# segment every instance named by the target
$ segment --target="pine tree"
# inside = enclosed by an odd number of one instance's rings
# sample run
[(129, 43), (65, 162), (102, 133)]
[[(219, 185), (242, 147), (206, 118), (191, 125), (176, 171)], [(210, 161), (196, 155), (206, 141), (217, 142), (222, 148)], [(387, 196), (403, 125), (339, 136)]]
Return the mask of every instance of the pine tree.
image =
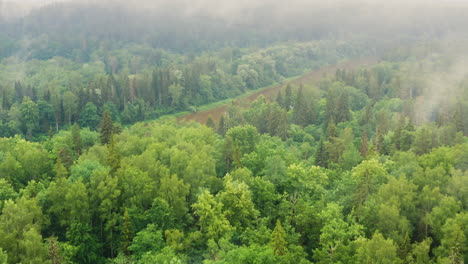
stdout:
[(69, 148), (65, 147), (59, 151), (57, 155), (61, 160), (61, 161), (66, 168), (69, 169), (73, 164), (73, 158), (70, 152)]
[(79, 125), (75, 122), (72, 128), (71, 134), (72, 132), (72, 138), (75, 151), (78, 155), (81, 155), (82, 147), (80, 131), (80, 129)]
[(295, 123), (296, 124), (303, 127), (307, 125), (310, 118), (308, 116), (309, 113), (307, 103), (305, 100), (303, 93), (303, 88), (302, 83), (298, 91), (296, 99), (296, 102), (294, 106), (293, 118)]
[(374, 139), (374, 143), (375, 151), (378, 153), (382, 154), (383, 148), (383, 135), (380, 128), (378, 126), (376, 129), (376, 133)]
[(2, 89), (2, 109), (6, 110), (10, 109), (10, 105), (11, 106), (8, 99), (8, 95), (6, 89), (4, 89), (6, 88)]
[(214, 121), (211, 116), (209, 116), (206, 123), (206, 126), (212, 128), (214, 130), (216, 130), (216, 123), (215, 125)]
[(288, 250), (286, 238), (286, 233), (281, 224), (280, 220), (277, 220), (275, 228), (272, 233), (270, 244), (273, 250), (273, 252), (275, 256), (282, 256), (287, 254)]
[(284, 103), (283, 107), (288, 111), (291, 109), (293, 100), (292, 96), (292, 89), (290, 84), (289, 83), (286, 87), (285, 94)]
[(361, 142), (360, 153), (363, 158), (366, 158), (368, 150), (368, 140), (367, 131), (364, 131), (361, 138)]
[(315, 161), (316, 165), (322, 167), (327, 168), (328, 166), (328, 153), (326, 149), (324, 141), (322, 139), (319, 144), (319, 146), (316, 152), (315, 157)]
[(49, 240), (49, 259), (52, 261), (49, 263), (54, 264), (60, 264), (64, 263), (63, 260), (62, 256), (60, 254), (60, 249), (56, 238), (52, 236)]
[(56, 178), (66, 177), (68, 174), (68, 172), (65, 166), (63, 165), (62, 160), (60, 157), (61, 156), (58, 156), (56, 162), (54, 169), (56, 174)]
[(122, 232), (121, 245), (121, 249), (124, 254), (128, 256), (131, 254), (129, 247), (133, 239), (133, 229), (130, 217), (128, 213), (128, 209), (126, 208), (125, 208), (123, 217)]
[(413, 133), (415, 129), (413, 124), (412, 123), (411, 118), (408, 123), (402, 132), (400, 143), (400, 148), (402, 151), (406, 151), (410, 149), (413, 143), (414, 135), (414, 133)]
[(351, 119), (351, 115), (349, 103), (349, 97), (348, 93), (345, 89), (341, 89), (338, 99), (336, 107), (337, 107), (337, 123), (343, 122), (347, 121)]
[(151, 85), (151, 91), (149, 100), (151, 105), (157, 104), (155, 103), (161, 104), (161, 100), (160, 81), (159, 77), (160, 75), (155, 71), (153, 71)]
[(328, 122), (327, 129), (327, 136), (328, 140), (331, 140), (333, 138), (339, 137), (338, 136), (337, 128), (333, 119), (332, 119)]
[(107, 164), (110, 168), (110, 172), (109, 173), (110, 175), (114, 175), (116, 171), (120, 168), (121, 156), (119, 152), (114, 139), (114, 135), (111, 133), (109, 141), (107, 146), (108, 148), (107, 159), (106, 157)]
[(394, 139), (394, 143), (397, 150), (401, 150), (402, 144), (402, 140), (403, 132), (405, 124), (405, 118), (402, 116), (399, 121), (399, 123), (397, 129), (395, 130)]
[(219, 124), (218, 127), (218, 133), (223, 136), (226, 134), (226, 128), (224, 113), (220, 118)]
[(105, 111), (102, 118), (100, 127), (100, 131), (101, 135), (100, 134), (101, 142), (103, 145), (108, 144), (113, 133), (114, 127), (112, 119), (108, 111)]
[(453, 116), (453, 121), (456, 128), (457, 132), (460, 132), (465, 133), (465, 127), (463, 115), (463, 109), (461, 104), (460, 103), (456, 105), (456, 110)]
[(284, 100), (282, 95), (281, 90), (279, 90), (276, 98), (276, 101), (279, 106), (283, 107), (284, 103)]

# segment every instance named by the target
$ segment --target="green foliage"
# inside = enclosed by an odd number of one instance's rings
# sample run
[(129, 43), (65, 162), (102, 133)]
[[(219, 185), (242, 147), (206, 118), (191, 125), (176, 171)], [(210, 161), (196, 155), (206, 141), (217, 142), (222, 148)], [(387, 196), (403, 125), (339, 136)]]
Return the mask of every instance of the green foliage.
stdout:
[(132, 243), (129, 248), (138, 260), (146, 254), (153, 252), (157, 252), (164, 247), (164, 243), (163, 236), (161, 231), (157, 229), (156, 225), (150, 224), (143, 230), (137, 233)]
[(248, 125), (250, 126), (238, 127), (234, 127), (229, 130), (226, 134), (225, 147), (227, 162), (228, 163), (227, 167), (230, 168), (230, 164), (233, 163), (238, 168), (242, 167), (241, 160), (244, 154), (248, 154), (254, 150), (255, 146), (258, 141), (259, 137), (258, 133), (255, 127)]
[(0, 251), (0, 264), (7, 264), (8, 256), (1, 248)]
[[(284, 76), (300, 72), (304, 65), (319, 65), (325, 49), (333, 53), (334, 46), (289, 43), (257, 50), (232, 48), (192, 55), (172, 54), (146, 47), (133, 47), (133, 51), (108, 49), (107, 54), (97, 49), (85, 67), (59, 57), (45, 61), (24, 62), (28, 72), (24, 82), (3, 83), (1, 88), (0, 136), (13, 136), (0, 139), (0, 263), (301, 263), (459, 263), (467, 262), (468, 153), (467, 149), (465, 104), (448, 94), (436, 109), (429, 103), (423, 73), (408, 76), (409, 69), (439, 67), (446, 65), (432, 66), (438, 58), (383, 63), (352, 70), (338, 70), (335, 76), (313, 83), (303, 77), (304, 85), (295, 88), (291, 80), (273, 102), (269, 89), (254, 102), (237, 100), (227, 107), (217, 128), (212, 119), (207, 126), (164, 119), (159, 121), (130, 124), (185, 109), (196, 110), (200, 104), (235, 96), (245, 91), (283, 80)], [(4, 77), (5, 61), (0, 63), (0, 81)], [(311, 53), (316, 61), (298, 58)], [(50, 69), (60, 73), (63, 77), (49, 76)], [(121, 128), (119, 120), (130, 126)], [(99, 133), (95, 131), (102, 116)], [(14, 66), (14, 59), (4, 59)]]
[(224, 190), (218, 194), (216, 198), (223, 204), (223, 208), (224, 214), (233, 227), (238, 231), (242, 231), (246, 228), (251, 227), (256, 219), (259, 213), (255, 208), (254, 204), (252, 201), (251, 193), (248, 186), (243, 182), (233, 181), (231, 177), (227, 175), (224, 180)]
[(92, 130), (96, 129), (99, 123), (99, 117), (97, 112), (97, 108), (92, 102), (88, 102), (84, 107), (81, 113), (80, 114), (80, 125), (83, 127), (88, 127)]
[(114, 132), (114, 127), (112, 119), (108, 111), (105, 111), (101, 120), (100, 127), (100, 131), (101, 137), (100, 135), (101, 143), (104, 145), (109, 143)]
[(379, 233), (375, 233), (371, 239), (360, 238), (357, 242), (357, 251), (356, 255), (358, 263), (365, 263), (394, 264), (401, 263), (401, 261), (397, 255), (397, 247), (391, 239), (386, 239)]
[(40, 232), (45, 220), (44, 216), (36, 198), (30, 198), (23, 196), (15, 202), (11, 200), (6, 201), (0, 217), (0, 248), (2, 248), (8, 253), (8, 263), (17, 263), (21, 262), (30, 263), (42, 263), (45, 259), (47, 255), (47, 250), (45, 246), (42, 242), (42, 237)]
[(204, 233), (207, 239), (213, 239), (217, 240), (226, 235), (233, 229), (222, 210), (223, 204), (215, 200), (215, 198), (208, 191), (204, 191), (198, 198), (197, 203), (193, 204), (192, 207), (194, 209), (194, 213), (198, 218), (198, 224), (202, 233)]
[(274, 255), (277, 256), (282, 256), (288, 253), (287, 243), (286, 238), (286, 234), (282, 226), (280, 221), (278, 220), (276, 223), (275, 229), (273, 231), (271, 237), (270, 245), (273, 250)]
[(80, 263), (101, 263), (103, 259), (99, 255), (100, 246), (98, 242), (96, 237), (91, 233), (91, 229), (88, 224), (83, 224), (75, 222), (71, 224), (66, 233), (66, 236), (71, 245), (76, 247), (76, 252), (73, 258), (74, 261)]
[(323, 224), (322, 227), (320, 237), (320, 246), (314, 252), (314, 256), (320, 263), (341, 262), (348, 262), (352, 254), (351, 241), (358, 237), (361, 233), (362, 226), (354, 223), (349, 223), (345, 221), (342, 212), (342, 207), (335, 203), (329, 203), (319, 216)]

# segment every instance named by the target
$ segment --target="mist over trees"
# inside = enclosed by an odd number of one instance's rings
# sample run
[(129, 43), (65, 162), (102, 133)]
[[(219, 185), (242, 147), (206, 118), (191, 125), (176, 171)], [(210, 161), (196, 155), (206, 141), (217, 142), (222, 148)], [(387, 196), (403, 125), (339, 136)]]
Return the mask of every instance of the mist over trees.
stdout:
[(134, 1), (22, 1), (0, 0), (0, 264), (31, 263), (51, 264), (242, 263), (364, 263), (459, 264), (468, 262), (468, 103), (467, 4), (460, 1), (342, 1), (267, 0), (249, 1), (180, 0)]

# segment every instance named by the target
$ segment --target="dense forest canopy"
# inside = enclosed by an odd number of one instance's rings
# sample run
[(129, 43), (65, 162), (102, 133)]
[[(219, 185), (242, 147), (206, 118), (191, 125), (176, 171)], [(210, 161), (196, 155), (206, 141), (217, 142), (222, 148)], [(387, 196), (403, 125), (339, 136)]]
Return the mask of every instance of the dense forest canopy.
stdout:
[[(47, 264), (248, 263), (364, 263), (459, 264), (468, 262), (468, 65), (466, 29), (468, 5), (460, 1), (288, 1), (185, 1), (24, 1), (0, 0), (0, 264)], [(204, 116), (202, 124), (191, 121), (188, 114)]]

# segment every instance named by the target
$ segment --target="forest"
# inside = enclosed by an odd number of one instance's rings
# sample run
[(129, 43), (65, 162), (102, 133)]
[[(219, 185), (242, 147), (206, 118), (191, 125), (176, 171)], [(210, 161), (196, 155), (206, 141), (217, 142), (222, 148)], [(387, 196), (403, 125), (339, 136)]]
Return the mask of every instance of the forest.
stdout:
[[(237, 13), (217, 15), (203, 13), (190, 15), (166, 12), (182, 1), (144, 12), (124, 6), (81, 4), (72, 1), (45, 5), (19, 17), (0, 16), (0, 264), (182, 264), (186, 263), (265, 264), (349, 263), (384, 264), (468, 264), (468, 73), (465, 35), (458, 33), (466, 19), (462, 12), (436, 13), (438, 6), (426, 6), (428, 18), (446, 23), (434, 26), (423, 23), (427, 17), (397, 18), (394, 24), (382, 17), (378, 24), (356, 31), (365, 22), (344, 16), (341, 21), (354, 21), (340, 26), (325, 19), (329, 10), (317, 4), (316, 17), (287, 16), (258, 22), (278, 8), (272, 3), (268, 12), (256, 7), (253, 12), (254, 20), (244, 19)], [(223, 101), (226, 110), (202, 123), (177, 119)], [(344, 62), (351, 64), (361, 58), (371, 58), (372, 63), (358, 67), (341, 67), (318, 78), (306, 78), (318, 70)], [(256, 91), (266, 91), (278, 86), (275, 96), (260, 96), (250, 103), (240, 96)], [(226, 22), (229, 14), (243, 22)], [(388, 31), (375, 33), (376, 28), (388, 26)]]

